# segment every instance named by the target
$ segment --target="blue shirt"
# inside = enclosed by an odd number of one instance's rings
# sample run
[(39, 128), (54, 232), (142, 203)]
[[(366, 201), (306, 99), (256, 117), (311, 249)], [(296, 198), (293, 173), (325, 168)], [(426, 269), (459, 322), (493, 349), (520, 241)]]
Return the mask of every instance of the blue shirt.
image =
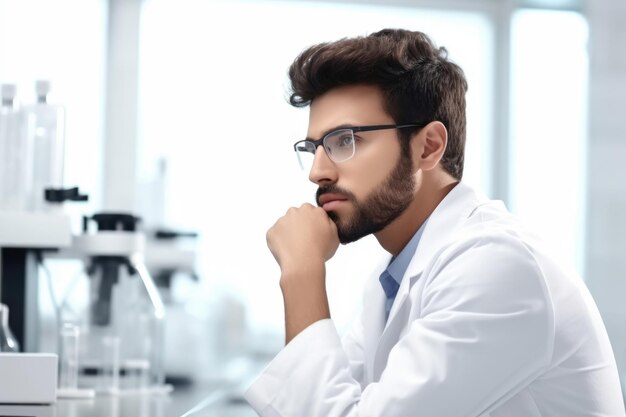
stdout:
[(426, 222), (426, 220), (411, 239), (397, 256), (392, 258), (386, 270), (380, 275), (379, 280), (386, 295), (385, 312), (387, 319), (403, 277), (415, 253), (422, 235)]

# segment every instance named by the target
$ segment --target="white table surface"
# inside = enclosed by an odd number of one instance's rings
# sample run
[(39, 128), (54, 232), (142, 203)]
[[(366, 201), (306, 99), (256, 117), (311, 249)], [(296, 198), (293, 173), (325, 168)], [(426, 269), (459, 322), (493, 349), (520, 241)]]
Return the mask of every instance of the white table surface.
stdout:
[[(0, 416), (59, 417), (180, 417), (206, 398), (223, 387), (206, 383), (201, 385), (177, 389), (169, 395), (153, 395), (129, 394), (114, 396), (97, 396), (92, 399), (59, 399), (55, 404), (47, 405), (0, 405)], [(253, 417), (258, 416), (245, 402), (239, 393), (231, 393), (220, 399), (193, 414), (188, 417)]]

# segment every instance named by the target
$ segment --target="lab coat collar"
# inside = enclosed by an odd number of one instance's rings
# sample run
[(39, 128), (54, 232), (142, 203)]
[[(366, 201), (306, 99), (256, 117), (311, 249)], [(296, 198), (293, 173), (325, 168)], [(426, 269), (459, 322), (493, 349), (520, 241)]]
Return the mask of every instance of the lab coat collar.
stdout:
[[(406, 277), (419, 277), (426, 265), (439, 250), (450, 241), (474, 210), (481, 205), (489, 201), (486, 197), (480, 196), (469, 186), (461, 182), (454, 187), (435, 209), (429, 218), (416, 252), (403, 277), (402, 283), (407, 282)], [(409, 288), (405, 283), (404, 290)], [(399, 288), (399, 293), (403, 288)]]
[(476, 208), (490, 201), (484, 197), (479, 195), (469, 186), (461, 182), (454, 187), (436, 208), (430, 216), (424, 230), (415, 254), (404, 275), (384, 329), (388, 328), (402, 308), (412, 286), (421, 275), (427, 263), (431, 261), (434, 255), (452, 239), (462, 225)]
[(389, 263), (390, 257), (380, 264), (375, 273), (375, 279), (368, 280), (365, 291), (366, 295), (363, 315), (364, 327), (364, 343), (365, 347), (367, 380), (371, 382), (377, 380), (386, 365), (386, 359), (390, 350), (397, 341), (394, 336), (397, 330), (406, 326), (393, 323), (400, 319), (398, 315), (407, 299), (410, 289), (421, 275), (426, 265), (432, 258), (445, 244), (451, 240), (463, 223), (477, 207), (487, 202), (486, 198), (478, 196), (472, 188), (463, 183), (458, 183), (448, 194), (431, 214), (425, 227), (415, 254), (408, 266), (402, 280), (388, 319), (385, 322), (385, 295), (377, 278)]

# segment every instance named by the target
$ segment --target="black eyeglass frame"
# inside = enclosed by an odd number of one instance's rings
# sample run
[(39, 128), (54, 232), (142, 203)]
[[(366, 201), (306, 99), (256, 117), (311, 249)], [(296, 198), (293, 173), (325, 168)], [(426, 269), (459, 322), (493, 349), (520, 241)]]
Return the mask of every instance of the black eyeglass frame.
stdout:
[[(427, 125), (424, 123), (411, 123), (407, 124), (383, 125), (354, 126), (354, 127), (349, 126), (338, 128), (325, 134), (322, 138), (316, 140), (306, 139), (298, 141), (293, 145), (295, 152), (299, 152), (298, 145), (304, 143), (313, 143), (315, 151), (321, 145), (323, 145), (327, 137), (341, 131), (350, 130), (354, 136), (354, 132), (362, 132), (382, 130), (392, 129), (417, 128), (422, 128)], [(335, 161), (329, 156), (334, 162), (344, 162), (351, 159), (354, 155), (354, 153), (348, 158), (341, 161)], [(324, 145), (324, 150), (326, 151), (326, 147)]]

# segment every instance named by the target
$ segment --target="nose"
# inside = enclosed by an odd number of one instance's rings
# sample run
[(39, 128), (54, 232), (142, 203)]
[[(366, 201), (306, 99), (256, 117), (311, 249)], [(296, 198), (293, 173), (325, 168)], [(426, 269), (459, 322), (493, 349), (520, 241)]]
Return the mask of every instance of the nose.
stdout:
[(309, 180), (318, 185), (327, 185), (336, 183), (337, 179), (337, 173), (336, 166), (329, 158), (323, 146), (318, 146), (316, 150), (313, 163), (309, 175)]

